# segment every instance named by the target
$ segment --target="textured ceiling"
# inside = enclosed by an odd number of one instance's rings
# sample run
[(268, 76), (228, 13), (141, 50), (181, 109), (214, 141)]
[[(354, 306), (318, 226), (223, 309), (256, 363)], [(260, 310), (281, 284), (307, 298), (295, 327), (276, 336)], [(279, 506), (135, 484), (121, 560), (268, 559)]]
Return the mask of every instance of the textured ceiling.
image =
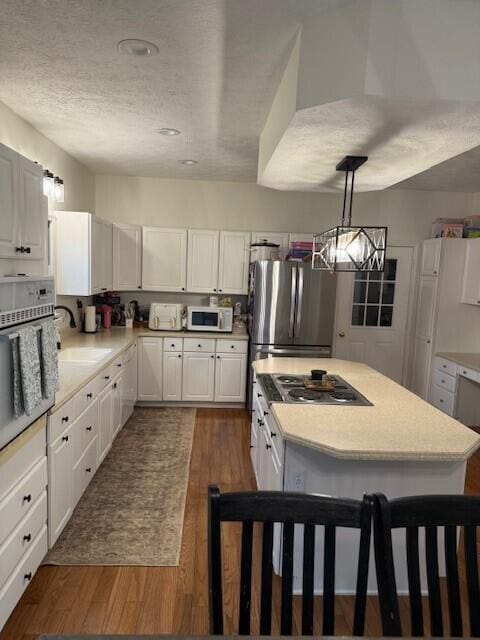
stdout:
[[(0, 99), (44, 134), (96, 172), (164, 177), (248, 181), (256, 180), (259, 135), (299, 23), (335, 4), (340, 5), (338, 0), (142, 0), (1, 0), (0, 29)], [(123, 38), (142, 38), (153, 42), (159, 47), (159, 55), (142, 59), (120, 54), (115, 46)], [(157, 128), (172, 127), (182, 131), (182, 136), (170, 137), (158, 135)], [(198, 166), (184, 166), (178, 162), (187, 158), (198, 160)]]

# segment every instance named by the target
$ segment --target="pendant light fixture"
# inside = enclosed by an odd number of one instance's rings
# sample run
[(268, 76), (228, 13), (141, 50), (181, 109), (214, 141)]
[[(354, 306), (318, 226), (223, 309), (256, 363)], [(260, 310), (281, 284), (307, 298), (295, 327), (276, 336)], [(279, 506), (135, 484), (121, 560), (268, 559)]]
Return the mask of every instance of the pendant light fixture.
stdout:
[(345, 180), (343, 210), (341, 224), (324, 232), (314, 235), (313, 240), (312, 263), (312, 269), (347, 272), (358, 271), (384, 271), (385, 259), (387, 227), (367, 226), (352, 226), (352, 209), (355, 173), (357, 169), (367, 161), (367, 156), (347, 156), (336, 166), (336, 170), (345, 172)]

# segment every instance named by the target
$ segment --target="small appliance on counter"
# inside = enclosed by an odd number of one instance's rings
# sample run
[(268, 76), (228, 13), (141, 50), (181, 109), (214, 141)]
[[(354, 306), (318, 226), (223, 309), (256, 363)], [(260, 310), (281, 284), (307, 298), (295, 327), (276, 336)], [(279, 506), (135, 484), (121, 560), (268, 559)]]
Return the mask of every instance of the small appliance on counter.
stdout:
[(233, 311), (232, 307), (191, 306), (187, 306), (187, 330), (193, 331), (228, 332), (232, 332), (233, 324)]
[(260, 260), (279, 260), (279, 251), (280, 245), (269, 241), (266, 238), (257, 242), (251, 244), (251, 253), (250, 262), (254, 262)]
[(180, 331), (182, 328), (182, 318), (184, 306), (183, 304), (175, 303), (151, 303), (150, 308), (148, 327), (153, 330), (176, 331), (176, 330)]

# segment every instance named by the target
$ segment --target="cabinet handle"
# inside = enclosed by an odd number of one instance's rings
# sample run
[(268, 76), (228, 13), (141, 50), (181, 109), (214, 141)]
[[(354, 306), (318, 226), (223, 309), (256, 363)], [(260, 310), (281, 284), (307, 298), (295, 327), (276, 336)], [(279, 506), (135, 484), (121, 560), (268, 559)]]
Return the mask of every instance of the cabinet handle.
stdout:
[(264, 421), (263, 421), (259, 418), (257, 418), (257, 422), (259, 426), (263, 426), (264, 425)]
[(24, 249), (25, 253), (30, 254), (31, 252), (31, 248), (29, 247), (24, 247)]
[(265, 445), (267, 450), (270, 449), (271, 449), (271, 445), (267, 444)]
[(92, 426), (88, 426), (87, 428), (86, 426), (86, 430), (90, 432), (91, 430), (92, 432)]
[(24, 496), (23, 499), (24, 502), (30, 503), (32, 499), (32, 495), (30, 494), (28, 494)]
[(69, 416), (65, 416), (63, 417), (62, 417), (61, 421), (62, 423), (70, 421), (69, 420)]
[(67, 435), (65, 436), (63, 436), (62, 439), (63, 441), (68, 442), (69, 438), (69, 436)]
[(24, 253), (25, 249), (22, 245), (21, 247), (16, 247), (15, 250), (17, 253)]
[(277, 433), (276, 435), (276, 432), (269, 431), (271, 432), (270, 433), (271, 437), (276, 437)]
[(115, 389), (117, 388), (117, 383), (116, 382), (112, 385), (114, 390)]
[(107, 291), (107, 288), (101, 288), (101, 291)]
[(92, 472), (91, 471), (91, 467), (89, 467), (84, 470), (88, 473)]
[(263, 394), (259, 393), (257, 393), (257, 397), (259, 398), (263, 397)]
[(92, 393), (87, 393), (86, 395), (87, 399), (92, 399), (93, 395)]
[(253, 449), (254, 447), (254, 445), (250, 444), (250, 449)]
[(267, 411), (265, 411), (263, 412), (264, 416), (270, 415), (269, 414), (269, 412)]
[(27, 534), (23, 536), (23, 541), (28, 542), (30, 542), (32, 537), (30, 532)]
[(109, 380), (110, 378), (110, 376), (104, 376), (105, 381), (106, 380)]
[(31, 572), (24, 574), (24, 579), (28, 581), (30, 581), (32, 578), (32, 572)]
[(121, 367), (123, 365), (121, 363), (117, 363), (116, 365), (117, 367)]

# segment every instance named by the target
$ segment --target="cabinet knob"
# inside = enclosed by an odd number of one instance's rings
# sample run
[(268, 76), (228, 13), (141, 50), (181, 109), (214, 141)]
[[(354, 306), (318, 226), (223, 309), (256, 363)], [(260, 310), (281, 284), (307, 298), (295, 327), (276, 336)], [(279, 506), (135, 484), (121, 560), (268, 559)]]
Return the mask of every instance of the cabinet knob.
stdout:
[(28, 542), (30, 542), (32, 537), (31, 533), (29, 533), (23, 536), (23, 541)]
[(263, 394), (259, 393), (257, 393), (257, 397), (259, 398), (263, 397)]
[(182, 355), (180, 354), (178, 354), (178, 358), (182, 358)]
[(202, 345), (200, 344), (198, 344), (198, 348), (202, 348)]
[(185, 291), (185, 287), (182, 287), (181, 290), (184, 291)]
[(271, 449), (271, 445), (267, 444), (265, 445), (267, 450), (270, 449)]
[(32, 495), (30, 494), (28, 494), (24, 496), (23, 499), (24, 502), (30, 503), (32, 499)]
[(216, 359), (220, 359), (220, 356), (219, 355), (215, 356), (218, 358)]
[(219, 292), (222, 292), (224, 290), (222, 289), (218, 289)]
[(172, 343), (171, 346), (173, 349), (175, 346), (175, 344)]
[(269, 412), (267, 411), (265, 411), (263, 412), (264, 416), (270, 415), (269, 414)]
[(116, 382), (112, 385), (114, 390), (115, 389), (117, 388), (117, 383)]
[(28, 581), (30, 581), (32, 578), (32, 572), (31, 572), (24, 574), (24, 579)]
[(231, 349), (235, 349), (235, 346), (233, 345), (231, 345)]
[(109, 374), (108, 376), (104, 376), (105, 381), (106, 380), (109, 380), (110, 378)]
[(87, 393), (86, 395), (87, 399), (92, 399), (93, 395), (92, 393)]
[(213, 355), (210, 356), (212, 360), (214, 357), (214, 355)]
[(277, 433), (276, 435), (276, 432), (269, 431), (271, 432), (270, 433), (271, 437), (276, 437)]
[(264, 424), (264, 422), (259, 418), (257, 418), (257, 422), (259, 426), (263, 426)]
[(428, 345), (429, 344), (431, 343), (431, 340), (428, 340), (426, 341)]
[(215, 288), (212, 290), (215, 292), (218, 290)]
[(25, 249), (22, 245), (21, 247), (15, 247), (15, 251), (18, 253), (24, 253)]
[(86, 430), (90, 432), (91, 430), (92, 432), (92, 426), (88, 426), (87, 428), (86, 426)]
[(67, 435), (65, 436), (63, 436), (62, 439), (63, 441), (68, 442), (69, 438), (69, 436)]
[(443, 403), (444, 401), (441, 397), (440, 399), (440, 403)]
[(250, 444), (250, 449), (254, 448), (254, 445)]
[(116, 366), (120, 368), (122, 365), (121, 363), (117, 363)]
[(84, 470), (88, 473), (92, 472), (91, 471), (91, 467), (89, 467)]
[(31, 248), (29, 247), (24, 247), (24, 249), (25, 253), (30, 254), (31, 252)]
[(62, 417), (61, 421), (62, 423), (70, 421), (69, 420), (69, 416), (65, 416), (63, 417)]

